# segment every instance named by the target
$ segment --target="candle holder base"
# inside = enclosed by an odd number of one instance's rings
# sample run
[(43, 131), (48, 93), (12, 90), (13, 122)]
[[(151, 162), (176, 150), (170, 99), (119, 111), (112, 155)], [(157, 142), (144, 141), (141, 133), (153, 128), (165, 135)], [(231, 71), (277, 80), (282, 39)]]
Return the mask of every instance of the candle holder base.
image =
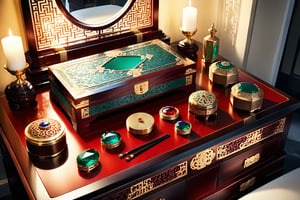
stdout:
[(30, 107), (34, 107), (37, 105), (37, 101), (35, 100), (36, 96), (36, 94), (35, 90), (31, 84), (31, 83), (25, 80), (23, 84), (18, 84), (15, 82), (10, 83), (5, 89), (5, 92), (6, 98), (11, 109), (15, 110), (19, 110)]
[(185, 42), (185, 40), (180, 41), (177, 45), (177, 48), (182, 54), (195, 61), (198, 61), (196, 60), (198, 59), (197, 52), (199, 48), (197, 45), (198, 44), (192, 43), (194, 42), (190, 43), (191, 44)]
[(196, 27), (196, 30), (192, 31), (185, 31), (181, 29), (182, 33), (186, 38), (178, 43), (177, 46), (178, 51), (179, 51), (189, 58), (195, 61), (197, 61), (198, 57), (197, 56), (197, 52), (199, 48), (198, 47), (196, 43), (191, 39), (193, 35), (197, 32), (198, 29)]
[(15, 75), (17, 79), (9, 84), (5, 89), (5, 92), (6, 98), (11, 109), (16, 110), (20, 110), (29, 107), (34, 107), (37, 105), (37, 101), (35, 100), (36, 96), (36, 92), (34, 88), (30, 82), (24, 79), (23, 79), (22, 75), (26, 72), (25, 71), (27, 67), (28, 69), (29, 65), (27, 62), (25, 68), (17, 70), (10, 70), (8, 66), (4, 64), (4, 69), (6, 69), (10, 74)]

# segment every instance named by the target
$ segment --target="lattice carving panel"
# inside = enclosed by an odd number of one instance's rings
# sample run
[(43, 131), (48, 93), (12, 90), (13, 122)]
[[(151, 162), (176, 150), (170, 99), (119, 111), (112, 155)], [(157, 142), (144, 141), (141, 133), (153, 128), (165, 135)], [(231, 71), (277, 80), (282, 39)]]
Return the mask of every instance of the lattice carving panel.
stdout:
[(151, 27), (153, 24), (153, 6), (151, 0), (136, 0), (136, 1), (128, 13), (120, 20), (114, 25), (108, 28), (101, 30), (88, 30), (77, 26), (67, 19), (58, 7), (55, 0), (29, 0), (30, 4), (31, 14), (33, 23), (33, 27), (35, 34), (36, 46), (37, 50), (42, 50), (49, 49), (57, 47), (63, 47), (69, 44), (79, 43), (88, 40), (97, 39), (104, 34), (109, 34), (123, 31), (127, 31), (133, 28), (142, 28)]

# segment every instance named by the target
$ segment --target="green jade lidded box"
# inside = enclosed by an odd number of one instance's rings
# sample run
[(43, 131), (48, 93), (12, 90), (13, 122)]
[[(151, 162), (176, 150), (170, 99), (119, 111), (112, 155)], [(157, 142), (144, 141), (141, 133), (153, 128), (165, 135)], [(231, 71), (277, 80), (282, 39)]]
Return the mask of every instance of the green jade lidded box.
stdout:
[(69, 61), (50, 66), (49, 69), (51, 85), (50, 94), (51, 99), (59, 104), (60, 106), (69, 116), (74, 128), (79, 134), (97, 117), (111, 112), (167, 93), (168, 92), (178, 90), (192, 90), (195, 88), (196, 66), (194, 61), (182, 56), (165, 43), (157, 39), (122, 48)]

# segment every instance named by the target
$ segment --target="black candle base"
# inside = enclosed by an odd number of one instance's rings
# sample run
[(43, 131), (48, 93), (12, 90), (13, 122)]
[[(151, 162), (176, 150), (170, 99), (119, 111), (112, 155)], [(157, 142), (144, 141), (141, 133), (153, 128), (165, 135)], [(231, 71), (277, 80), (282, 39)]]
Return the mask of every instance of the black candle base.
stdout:
[(23, 84), (18, 84), (15, 82), (10, 83), (5, 89), (5, 92), (6, 98), (11, 109), (15, 110), (19, 110), (24, 109), (30, 107), (34, 107), (37, 105), (37, 101), (35, 100), (36, 96), (36, 94), (35, 90), (31, 84), (30, 82), (26, 81), (25, 80)]
[(197, 53), (198, 49), (199, 49), (197, 45), (198, 44), (192, 43), (190, 44), (185, 42), (183, 41), (185, 40), (181, 41), (177, 44), (177, 48), (182, 54), (195, 61), (197, 61), (198, 58)]

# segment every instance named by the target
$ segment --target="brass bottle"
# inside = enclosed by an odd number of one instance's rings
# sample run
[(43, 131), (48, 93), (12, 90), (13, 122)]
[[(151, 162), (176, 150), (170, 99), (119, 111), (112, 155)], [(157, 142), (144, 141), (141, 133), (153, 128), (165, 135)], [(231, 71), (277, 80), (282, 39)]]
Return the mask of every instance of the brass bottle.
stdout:
[(211, 33), (205, 37), (204, 36), (203, 45), (203, 57), (204, 61), (210, 63), (214, 62), (217, 58), (219, 45), (219, 37), (218, 39), (215, 35), (217, 31), (215, 28), (214, 24), (212, 24), (210, 28), (207, 30)]

